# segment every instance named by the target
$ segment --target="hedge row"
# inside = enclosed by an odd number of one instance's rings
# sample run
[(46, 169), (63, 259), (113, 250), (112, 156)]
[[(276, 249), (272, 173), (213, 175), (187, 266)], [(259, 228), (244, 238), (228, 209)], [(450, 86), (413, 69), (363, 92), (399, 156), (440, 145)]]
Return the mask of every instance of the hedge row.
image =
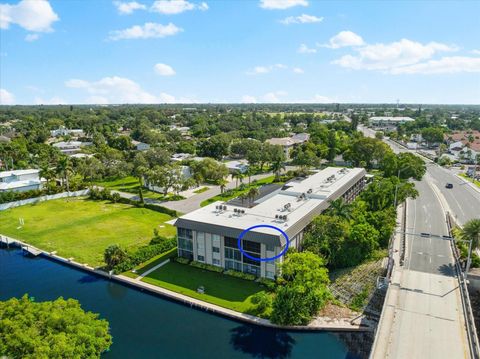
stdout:
[(256, 276), (252, 274), (248, 274), (246, 273), (240, 272), (233, 270), (226, 270), (228, 271), (224, 271), (223, 273), (230, 276), (247, 280), (251, 280), (252, 281), (256, 279)]
[(0, 204), (11, 202), (28, 199), (47, 195), (51, 195), (63, 192), (65, 189), (61, 187), (51, 186), (50, 190), (45, 189), (39, 190), (32, 190), (20, 192), (10, 191), (0, 192)]
[(115, 273), (120, 273), (125, 272), (131, 270), (140, 264), (145, 262), (150, 259), (158, 255), (168, 251), (176, 247), (176, 238), (165, 238), (163, 241), (157, 244), (149, 245), (138, 248), (135, 252), (129, 253), (127, 259), (114, 267)]
[(190, 264), (191, 266), (210, 271), (219, 273), (223, 272), (223, 268), (221, 267), (216, 266), (199, 262), (195, 261), (190, 262)]

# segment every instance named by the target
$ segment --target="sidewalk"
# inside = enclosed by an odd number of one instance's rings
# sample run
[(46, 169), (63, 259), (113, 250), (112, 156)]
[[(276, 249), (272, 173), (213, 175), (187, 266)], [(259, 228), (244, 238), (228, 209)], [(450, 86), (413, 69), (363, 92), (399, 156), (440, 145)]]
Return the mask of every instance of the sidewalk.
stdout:
[(400, 284), (403, 272), (403, 268), (400, 266), (401, 236), (400, 231), (402, 230), (403, 212), (403, 206), (406, 206), (406, 202), (397, 208), (397, 218), (400, 219), (395, 229), (396, 233), (394, 238), (393, 247), (393, 253), (394, 265), (389, 285), (385, 299), (381, 315), (381, 318), (377, 326), (375, 339), (371, 351), (370, 358), (384, 358), (387, 356), (388, 348), (391, 343), (391, 337), (392, 331), (396, 318), (396, 311), (400, 290)]

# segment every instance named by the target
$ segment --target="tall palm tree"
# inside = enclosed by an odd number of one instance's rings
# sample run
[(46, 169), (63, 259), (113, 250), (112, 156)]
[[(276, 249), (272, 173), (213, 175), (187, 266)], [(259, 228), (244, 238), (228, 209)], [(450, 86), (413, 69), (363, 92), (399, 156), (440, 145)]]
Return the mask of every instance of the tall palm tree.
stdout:
[(461, 239), (466, 240), (472, 240), (472, 246), (473, 248), (477, 248), (479, 247), (480, 237), (480, 219), (473, 219), (467, 222), (466, 222), (462, 229), (461, 228), (460, 235)]
[(69, 175), (72, 171), (72, 168), (71, 163), (69, 157), (65, 156), (65, 157), (60, 158), (56, 168), (56, 172), (62, 179), (62, 185), (65, 185), (66, 187), (67, 192), (69, 192)]
[(222, 194), (224, 193), (226, 186), (228, 182), (227, 183), (226, 179), (223, 178), (219, 180), (218, 183), (220, 187), (221, 193)]
[(47, 189), (47, 193), (50, 193), (50, 181), (55, 178), (55, 173), (53, 169), (50, 167), (48, 163), (45, 163), (40, 166), (40, 177), (46, 179)]
[(285, 165), (283, 161), (279, 160), (272, 162), (271, 166), (271, 170), (275, 175), (275, 179), (277, 180), (279, 179), (281, 170), (285, 170)]
[(249, 198), (248, 197), (247, 193), (242, 193), (239, 197), (241, 201), (242, 205), (243, 206), (245, 199)]
[(250, 206), (257, 195), (258, 196), (260, 193), (259, 189), (256, 187), (254, 187), (249, 190), (247, 195), (250, 200)]

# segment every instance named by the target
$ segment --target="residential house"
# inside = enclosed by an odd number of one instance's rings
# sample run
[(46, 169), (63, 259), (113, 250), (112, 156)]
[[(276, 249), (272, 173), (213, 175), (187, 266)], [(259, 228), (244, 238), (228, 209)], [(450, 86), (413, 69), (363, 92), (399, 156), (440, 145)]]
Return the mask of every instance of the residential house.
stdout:
[(42, 189), (42, 185), (45, 180), (39, 177), (40, 170), (36, 169), (28, 169), (24, 170), (20, 170), (4, 171), (0, 172), (0, 192), (13, 191), (17, 192), (21, 192), (31, 190), (38, 190)]
[(138, 151), (145, 151), (151, 148), (149, 144), (134, 140), (132, 140), (132, 145), (136, 147), (134, 148)]
[(286, 159), (289, 160), (290, 158), (290, 153), (291, 149), (298, 145), (308, 141), (310, 136), (309, 134), (305, 133), (301, 133), (297, 134), (292, 135), (294, 136), (279, 138), (272, 138), (265, 141), (273, 145), (279, 145), (283, 147), (285, 154)]
[(89, 146), (93, 144), (91, 142), (71, 141), (64, 142), (63, 140), (62, 142), (55, 143), (51, 146), (58, 148), (63, 154), (70, 155), (74, 154), (79, 153), (82, 151), (82, 147)]

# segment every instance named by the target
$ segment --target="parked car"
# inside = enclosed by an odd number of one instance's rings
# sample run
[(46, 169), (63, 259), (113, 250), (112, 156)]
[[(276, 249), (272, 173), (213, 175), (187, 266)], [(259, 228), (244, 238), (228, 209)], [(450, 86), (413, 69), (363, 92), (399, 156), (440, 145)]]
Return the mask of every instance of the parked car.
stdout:
[(453, 188), (453, 184), (452, 183), (448, 183), (444, 186), (449, 189)]

